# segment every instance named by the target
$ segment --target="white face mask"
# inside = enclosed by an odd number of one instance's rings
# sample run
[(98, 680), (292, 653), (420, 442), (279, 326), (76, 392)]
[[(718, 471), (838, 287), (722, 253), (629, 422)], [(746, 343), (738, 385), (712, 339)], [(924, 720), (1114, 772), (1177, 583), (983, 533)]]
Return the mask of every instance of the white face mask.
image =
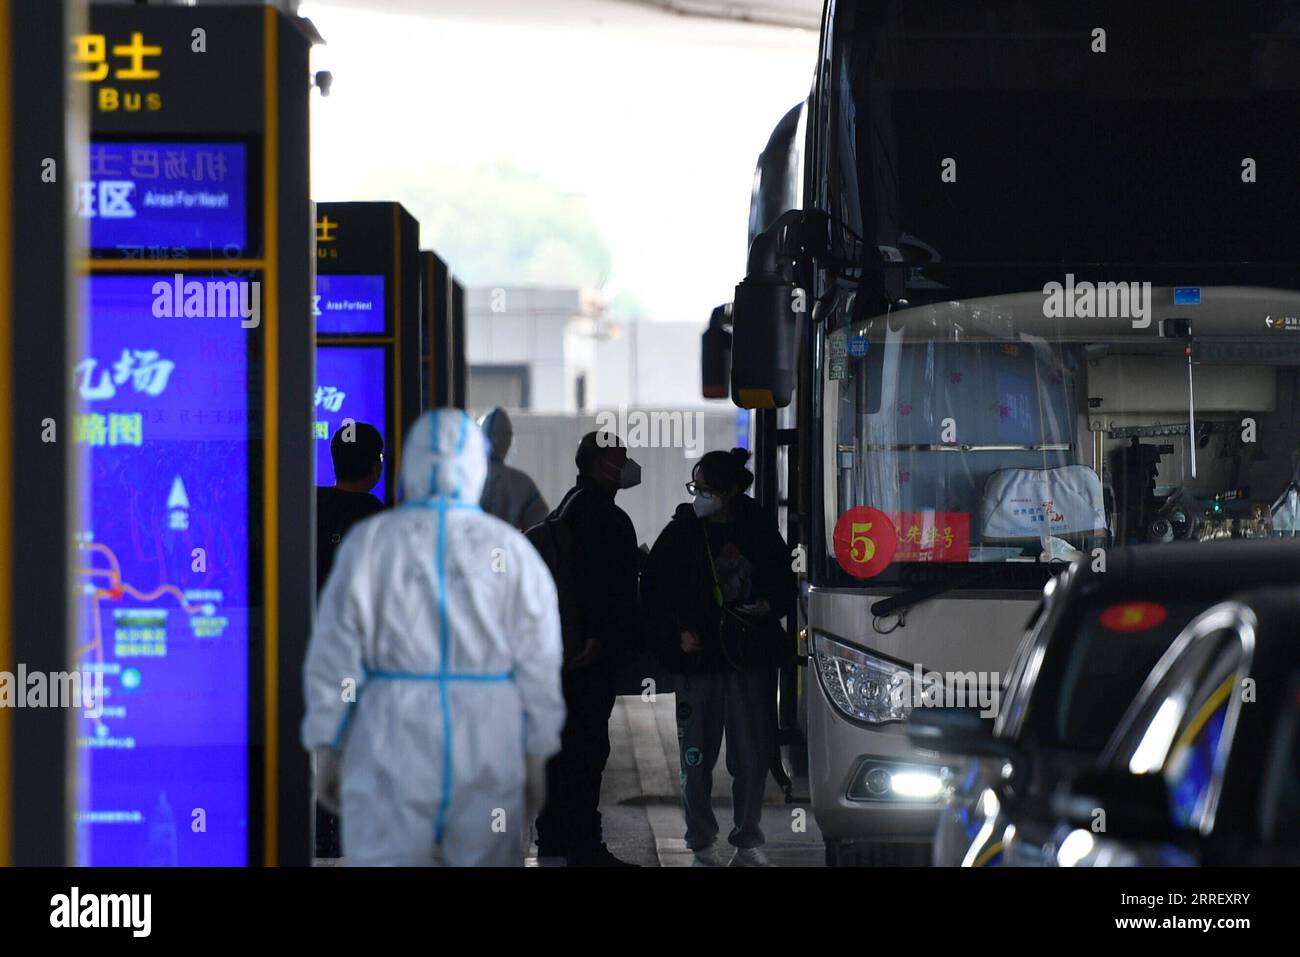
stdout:
[(700, 492), (694, 498), (692, 504), (693, 509), (698, 518), (704, 518), (717, 513), (722, 508), (722, 501), (720, 497), (707, 493)]

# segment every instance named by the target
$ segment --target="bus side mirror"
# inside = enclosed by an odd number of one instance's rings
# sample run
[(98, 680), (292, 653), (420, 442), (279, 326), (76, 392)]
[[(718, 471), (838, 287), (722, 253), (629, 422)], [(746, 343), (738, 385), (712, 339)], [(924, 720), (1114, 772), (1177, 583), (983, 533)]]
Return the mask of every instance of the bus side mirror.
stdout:
[(728, 398), (730, 387), (732, 339), (731, 325), (732, 303), (724, 303), (713, 310), (708, 327), (702, 336), (701, 349), (701, 372), (702, 394), (705, 399)]
[(798, 287), (794, 277), (795, 265), (804, 252), (804, 213), (798, 210), (790, 210), (780, 216), (768, 229), (756, 236), (750, 247), (746, 278), (736, 287), (732, 315), (731, 395), (736, 405), (748, 409), (788, 407), (793, 395), (796, 373), (796, 332), (798, 321), (808, 308), (806, 291)]

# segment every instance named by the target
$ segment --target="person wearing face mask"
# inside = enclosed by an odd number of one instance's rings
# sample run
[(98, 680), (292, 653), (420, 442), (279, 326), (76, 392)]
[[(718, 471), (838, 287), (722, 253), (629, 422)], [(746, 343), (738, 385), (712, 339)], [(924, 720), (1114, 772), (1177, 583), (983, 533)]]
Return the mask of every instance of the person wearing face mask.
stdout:
[(734, 824), (727, 840), (736, 849), (729, 866), (770, 866), (762, 848), (761, 811), (776, 731), (775, 708), (776, 669), (794, 653), (780, 620), (795, 613), (796, 586), (789, 550), (774, 522), (745, 493), (753, 481), (746, 449), (708, 452), (696, 465), (686, 489), (694, 501), (680, 505), (650, 552), (640, 583), (642, 608), (651, 640), (664, 667), (674, 675), (687, 846), (694, 852), (694, 866), (723, 866), (714, 846), (719, 830), (711, 805), (712, 776), (725, 732), (728, 770), (731, 774)]
[[(317, 802), (342, 819), (342, 851), (348, 863), (363, 866), (516, 866), (523, 865), (528, 808), (544, 801), (546, 760), (558, 751), (564, 714), (559, 674), (563, 646), (557, 598), (550, 572), (525, 537), (477, 506), (488, 467), (483, 436), (462, 409), (425, 411), (406, 434), (400, 474), (405, 503), (356, 523), (342, 540), (324, 588), (303, 669), (305, 710), (300, 741), (315, 757)], [(486, 557), (496, 551), (505, 560), (496, 568)]]
[(599, 805), (602, 775), (610, 752), (608, 725), (615, 701), (618, 670), (638, 640), (637, 587), (640, 559), (634, 527), (626, 513), (614, 503), (616, 494), (640, 483), (640, 468), (615, 434), (591, 432), (582, 437), (574, 460), (579, 473), (575, 484), (541, 526), (528, 532), (531, 541), (538, 531), (552, 537), (549, 558), (559, 593), (565, 659), (561, 677), (567, 715), (561, 738), (561, 750), (548, 764), (548, 800), (535, 825), (540, 859), (564, 858), (569, 866), (632, 866), (614, 856), (603, 842)]

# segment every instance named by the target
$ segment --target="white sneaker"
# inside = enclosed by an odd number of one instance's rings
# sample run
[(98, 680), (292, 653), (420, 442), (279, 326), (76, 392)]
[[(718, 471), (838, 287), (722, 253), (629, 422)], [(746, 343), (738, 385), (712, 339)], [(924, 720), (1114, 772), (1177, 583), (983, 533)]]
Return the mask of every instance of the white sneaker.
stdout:
[(738, 848), (730, 862), (729, 867), (774, 867), (761, 848)]
[(695, 850), (692, 867), (722, 867), (726, 866), (715, 847), (711, 846), (707, 848)]

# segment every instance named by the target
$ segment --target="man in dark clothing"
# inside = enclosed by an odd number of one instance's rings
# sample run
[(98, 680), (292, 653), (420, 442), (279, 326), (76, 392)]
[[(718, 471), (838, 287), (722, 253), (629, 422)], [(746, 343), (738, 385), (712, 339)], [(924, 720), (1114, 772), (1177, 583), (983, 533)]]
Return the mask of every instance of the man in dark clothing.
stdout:
[(566, 647), (562, 683), (567, 712), (560, 752), (548, 765), (547, 803), (537, 821), (539, 858), (565, 857), (569, 866), (629, 866), (609, 852), (602, 839), (599, 805), (602, 775), (610, 752), (608, 725), (614, 704), (618, 668), (634, 643), (639, 625), (637, 614), (637, 580), (640, 558), (632, 520), (614, 503), (615, 494), (640, 482), (639, 467), (614, 435), (591, 432), (582, 438), (575, 459), (578, 470), (577, 484), (564, 497), (551, 516), (564, 523), (570, 546), (561, 558), (569, 565), (563, 577), (572, 593), (560, 597)]
[(382, 510), (385, 505), (370, 492), (379, 481), (383, 470), (383, 441), (377, 429), (367, 423), (353, 422), (341, 427), (332, 438), (330, 447), (337, 483), (331, 487), (317, 487), (317, 592), (322, 590), (332, 566), (334, 554), (343, 537), (352, 525)]
[[(383, 440), (377, 429), (367, 423), (351, 422), (341, 427), (332, 438), (330, 449), (337, 483), (331, 487), (317, 487), (317, 591), (318, 597), (328, 578), (336, 551), (346, 533), (354, 524), (383, 510), (385, 505), (370, 492), (379, 481), (383, 470)], [(324, 858), (341, 857), (339, 819), (318, 805), (316, 809), (316, 856)]]
[(641, 597), (650, 635), (661, 662), (674, 675), (687, 847), (694, 852), (696, 866), (723, 866), (714, 846), (719, 830), (712, 808), (712, 777), (725, 732), (728, 769), (733, 778), (734, 827), (727, 838), (735, 849), (730, 866), (771, 866), (762, 851), (761, 815), (767, 774), (776, 742), (776, 670), (794, 651), (780, 620), (795, 614), (795, 582), (788, 549), (776, 526), (745, 493), (754, 478), (746, 467), (747, 451), (709, 452), (697, 465), (687, 489), (695, 501), (681, 505), (654, 545), (641, 578)]

